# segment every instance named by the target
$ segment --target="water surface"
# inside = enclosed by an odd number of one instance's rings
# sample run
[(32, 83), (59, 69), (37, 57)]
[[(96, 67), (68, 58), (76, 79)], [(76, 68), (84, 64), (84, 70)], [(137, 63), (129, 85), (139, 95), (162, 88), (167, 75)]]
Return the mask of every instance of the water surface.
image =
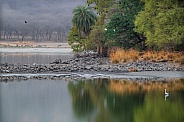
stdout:
[(33, 53), (35, 52), (7, 52), (9, 53), (5, 52), (1, 52), (3, 53), (0, 53), (0, 63), (5, 63), (16, 64), (20, 63), (21, 64), (34, 64), (32, 63), (41, 64), (48, 64), (56, 60), (57, 59), (67, 60), (71, 58), (73, 55), (69, 53), (55, 53), (49, 52), (45, 53), (43, 52), (39, 52)]
[(73, 57), (72, 50), (73, 49), (67, 48), (0, 48), (0, 63), (4, 63), (19, 64), (17, 63), (24, 64), (34, 64), (32, 63), (41, 64), (47, 64), (52, 62), (56, 60), (56, 59), (67, 60)]
[[(103, 79), (99, 79), (80, 81), (47, 80), (32, 80), (34, 79), (25, 81), (0, 82), (0, 122), (124, 122), (171, 122), (184, 122), (184, 79), (172, 80), (167, 80), (160, 82), (154, 81), (146, 82), (123, 80)], [(170, 95), (167, 97), (165, 97), (164, 92), (165, 87)]]

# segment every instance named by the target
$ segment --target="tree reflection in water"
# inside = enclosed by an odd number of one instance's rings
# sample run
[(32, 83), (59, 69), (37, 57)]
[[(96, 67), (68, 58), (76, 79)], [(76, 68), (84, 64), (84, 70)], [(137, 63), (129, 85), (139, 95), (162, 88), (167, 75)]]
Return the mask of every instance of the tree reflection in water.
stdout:
[(91, 113), (92, 111), (93, 113), (94, 108), (94, 104), (92, 103), (91, 96), (88, 89), (85, 88), (85, 82), (80, 81), (76, 84), (73, 84), (73, 82), (70, 82), (68, 86), (69, 91), (72, 97), (72, 99), (73, 109), (76, 115), (76, 116), (81, 117), (85, 116)]
[[(146, 82), (144, 83), (140, 82), (140, 84), (136, 81), (115, 80), (111, 79), (112, 80), (106, 79), (95, 79), (93, 80), (81, 81), (69, 82), (68, 87), (72, 100), (73, 111), (78, 119), (82, 119), (87, 118), (86, 122), (87, 121), (104, 122), (120, 122), (124, 121), (126, 122), (130, 122), (159, 121), (159, 118), (162, 118), (162, 122), (172, 120), (177, 122), (177, 117), (180, 122), (184, 121), (184, 115), (183, 111), (184, 107), (184, 98), (183, 100), (184, 95), (182, 91), (184, 90), (183, 86), (183, 80), (179, 81), (168, 82), (168, 83), (163, 82), (163, 84), (156, 82)], [(169, 88), (171, 92), (171, 96), (169, 98), (169, 102), (164, 100), (163, 94), (161, 90), (165, 88), (165, 87)], [(177, 90), (179, 90), (181, 94), (176, 93)], [(168, 111), (168, 114), (165, 112)]]
[(152, 94), (146, 95), (144, 105), (143, 107), (140, 107), (135, 110), (134, 113), (135, 122), (171, 122), (184, 122), (184, 97), (181, 93), (177, 94), (180, 96), (178, 97), (171, 97), (169, 101), (165, 101), (163, 100), (163, 96), (160, 96), (159, 93), (155, 93), (157, 94), (151, 95)]

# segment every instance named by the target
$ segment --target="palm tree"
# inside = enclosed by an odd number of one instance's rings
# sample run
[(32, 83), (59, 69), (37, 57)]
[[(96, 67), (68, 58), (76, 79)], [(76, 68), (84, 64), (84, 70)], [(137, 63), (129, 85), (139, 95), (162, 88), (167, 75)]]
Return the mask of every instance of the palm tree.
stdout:
[(96, 14), (92, 11), (92, 8), (87, 6), (88, 7), (83, 6), (79, 6), (73, 10), (73, 14), (74, 14), (72, 21), (73, 25), (76, 26), (77, 29), (81, 32), (82, 32), (88, 37), (90, 33), (90, 27), (94, 25), (95, 21), (97, 18)]

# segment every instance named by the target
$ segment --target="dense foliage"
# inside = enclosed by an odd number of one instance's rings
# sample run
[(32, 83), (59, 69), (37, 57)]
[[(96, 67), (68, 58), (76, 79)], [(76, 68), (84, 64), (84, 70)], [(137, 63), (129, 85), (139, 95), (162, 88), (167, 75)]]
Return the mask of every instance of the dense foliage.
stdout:
[[(184, 44), (184, 2), (180, 0), (166, 0), (162, 1), (156, 0), (111, 0), (87, 0), (87, 5), (95, 9), (92, 15), (88, 15), (95, 20), (93, 24), (87, 24), (85, 19), (76, 19), (75, 15), (74, 13), (73, 19), (73, 23), (77, 28), (80, 32), (82, 38), (76, 43), (82, 45), (81, 47), (86, 47), (82, 50), (91, 49), (97, 49), (98, 53), (103, 53), (103, 49), (115, 47), (120, 47), (126, 49), (134, 48), (142, 50), (147, 48), (146, 47), (153, 49), (167, 49), (171, 48), (175, 50), (181, 49)], [(97, 12), (97, 19), (94, 15), (94, 12)], [(89, 27), (84, 27), (85, 24)], [(84, 24), (78, 24), (83, 22)], [(72, 39), (69, 37), (69, 41)], [(78, 27), (82, 25), (83, 27)], [(71, 36), (71, 33), (68, 35)]]
[(89, 35), (91, 26), (93, 26), (97, 17), (92, 10), (92, 8), (91, 7), (79, 6), (73, 10), (73, 14), (74, 14), (72, 21), (73, 25), (76, 26), (76, 27), (80, 32), (85, 34), (87, 36)]
[(73, 10), (73, 13), (74, 15), (72, 20), (73, 26), (69, 33), (68, 38), (68, 42), (71, 46), (74, 52), (80, 51), (86, 50), (88, 49), (88, 45), (90, 45), (88, 40), (91, 28), (95, 23), (95, 21), (97, 18), (96, 14), (93, 12), (91, 7), (79, 6)]
[(158, 0), (142, 0), (145, 2), (145, 6), (143, 11), (139, 12), (139, 13), (136, 18), (135, 24), (136, 28), (135, 31), (136, 31), (145, 35), (147, 39), (145, 43), (149, 46), (156, 46), (160, 48), (166, 47), (164, 48), (172, 47), (177, 44), (181, 44), (184, 39), (184, 3), (183, 1), (175, 0), (166, 0), (162, 1)]
[(97, 10), (98, 14), (104, 14), (104, 12), (107, 12), (108, 8), (112, 5), (114, 0), (87, 0), (87, 4), (90, 5), (92, 4), (95, 9)]
[(110, 42), (110, 45), (113, 46), (119, 46), (124, 48), (127, 49), (132, 47), (139, 42), (141, 42), (142, 41), (140, 37), (133, 29), (134, 29), (134, 25), (135, 15), (142, 9), (143, 3), (137, 0), (121, 0), (118, 6), (118, 11), (113, 14), (111, 18), (109, 23), (107, 25), (107, 30), (105, 34), (108, 42)]
[(70, 46), (71, 44), (71, 48), (72, 48), (74, 52), (82, 51), (84, 47), (81, 35), (77, 29), (76, 27), (73, 27), (70, 31), (68, 35), (68, 42)]
[(119, 46), (124, 48), (127, 49), (132, 47), (139, 42), (141, 42), (139, 35), (133, 30), (134, 28), (134, 24), (135, 16), (141, 9), (143, 5), (140, 1), (136, 0), (121, 0), (118, 7), (118, 11), (113, 14), (111, 18), (109, 23), (107, 25), (106, 37), (108, 42), (112, 46)]

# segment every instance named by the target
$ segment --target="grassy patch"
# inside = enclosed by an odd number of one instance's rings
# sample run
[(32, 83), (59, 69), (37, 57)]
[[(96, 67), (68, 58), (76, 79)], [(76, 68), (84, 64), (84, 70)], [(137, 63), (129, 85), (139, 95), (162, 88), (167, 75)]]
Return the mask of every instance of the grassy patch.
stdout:
[(135, 50), (129, 49), (131, 50), (125, 50), (118, 48), (116, 49), (110, 53), (110, 59), (112, 63), (123, 63), (135, 61), (141, 61), (158, 62), (166, 62), (181, 63), (183, 66), (184, 62), (184, 56), (182, 52), (174, 52), (158, 51), (149, 51), (139, 52)]

